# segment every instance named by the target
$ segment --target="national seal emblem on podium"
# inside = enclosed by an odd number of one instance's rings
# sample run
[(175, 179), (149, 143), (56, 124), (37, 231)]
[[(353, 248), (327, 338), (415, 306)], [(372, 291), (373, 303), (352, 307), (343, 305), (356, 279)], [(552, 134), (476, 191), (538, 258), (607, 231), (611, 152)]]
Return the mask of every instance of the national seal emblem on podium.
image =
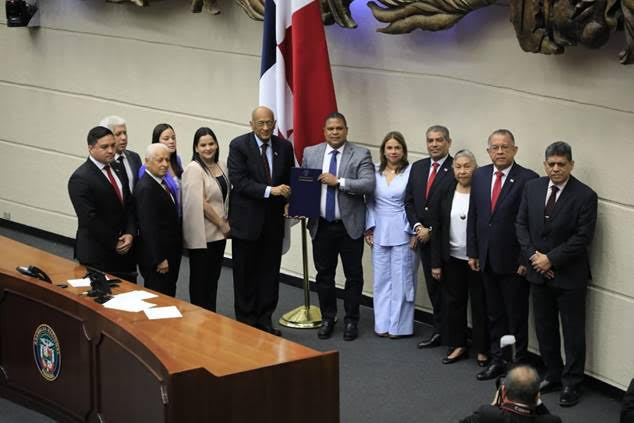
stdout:
[(42, 377), (48, 381), (55, 381), (59, 375), (61, 367), (61, 352), (59, 343), (56, 335), (52, 328), (45, 324), (40, 324), (36, 329), (33, 338), (33, 347), (35, 363)]

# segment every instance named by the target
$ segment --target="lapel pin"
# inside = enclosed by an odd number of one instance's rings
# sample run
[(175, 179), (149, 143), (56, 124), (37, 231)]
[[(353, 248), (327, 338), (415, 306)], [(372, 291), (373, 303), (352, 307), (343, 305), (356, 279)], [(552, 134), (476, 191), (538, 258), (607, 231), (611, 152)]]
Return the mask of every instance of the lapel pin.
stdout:
[(274, 155), (276, 156), (279, 154), (276, 152), (274, 152)]
[(444, 171), (446, 172), (449, 170), (446, 168), (444, 168)]
[(510, 182), (513, 183), (514, 181), (514, 179), (510, 179)]

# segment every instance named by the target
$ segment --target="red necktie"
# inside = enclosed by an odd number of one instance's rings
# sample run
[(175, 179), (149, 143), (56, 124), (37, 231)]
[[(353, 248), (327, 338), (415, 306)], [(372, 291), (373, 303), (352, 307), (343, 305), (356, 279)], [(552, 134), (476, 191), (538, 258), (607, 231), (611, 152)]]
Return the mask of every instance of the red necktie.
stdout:
[(495, 171), (496, 179), (493, 188), (491, 199), (491, 211), (492, 213), (495, 209), (498, 198), (499, 197), (502, 185), (502, 180), (503, 172), (499, 171), (497, 171), (496, 173)]
[(123, 204), (123, 199), (122, 194), (118, 185), (115, 180), (113, 175), (111, 171), (111, 167), (107, 164), (104, 168), (105, 171), (106, 169), (107, 176), (111, 184), (114, 189), (117, 196), (120, 202)]
[(433, 162), (432, 165), (433, 169), (430, 175), (429, 176), (427, 183), (425, 197), (427, 199), (429, 195), (430, 190), (436, 177), (439, 164), (438, 162)]

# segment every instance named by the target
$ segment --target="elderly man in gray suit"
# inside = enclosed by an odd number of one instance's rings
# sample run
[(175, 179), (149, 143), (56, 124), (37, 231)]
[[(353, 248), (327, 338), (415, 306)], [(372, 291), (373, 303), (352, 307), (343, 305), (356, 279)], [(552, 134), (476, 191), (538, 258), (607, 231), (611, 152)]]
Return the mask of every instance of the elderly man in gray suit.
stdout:
[(318, 333), (319, 339), (327, 339), (333, 334), (337, 313), (335, 279), (338, 256), (341, 256), (344, 272), (346, 278), (344, 299), (345, 317), (344, 340), (351, 341), (358, 337), (359, 306), (363, 285), (362, 261), (366, 210), (364, 196), (373, 193), (375, 184), (374, 169), (369, 151), (364, 148), (347, 141), (348, 128), (345, 117), (340, 113), (331, 113), (325, 120), (324, 132), (325, 142), (304, 149), (302, 168), (323, 169), (319, 179), (322, 184), (320, 211), (320, 217), (310, 219), (308, 225), (313, 242), (313, 258), (317, 274), (316, 279), (321, 310), (323, 317), (323, 324)]

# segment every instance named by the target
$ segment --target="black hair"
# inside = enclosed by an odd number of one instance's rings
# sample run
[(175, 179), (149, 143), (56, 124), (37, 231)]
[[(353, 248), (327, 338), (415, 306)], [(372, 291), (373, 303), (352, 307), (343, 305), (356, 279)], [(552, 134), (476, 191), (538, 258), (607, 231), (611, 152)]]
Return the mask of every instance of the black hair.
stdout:
[(87, 136), (87, 144), (92, 147), (96, 144), (98, 140), (108, 135), (113, 135), (112, 131), (106, 127), (100, 126), (92, 128), (89, 132)]
[[(153, 131), (152, 136), (152, 143), (160, 143), (160, 136), (165, 130), (170, 129), (174, 131), (173, 127), (166, 123), (161, 123), (156, 125)], [(175, 150), (170, 156), (170, 163), (173, 170), (176, 176), (180, 179), (183, 173), (183, 169), (177, 158), (177, 151)]]
[(553, 156), (566, 157), (568, 161), (572, 161), (572, 153), (571, 146), (565, 142), (561, 141), (556, 141), (548, 146), (545, 151), (545, 157), (546, 161), (549, 157)]
[(208, 168), (199, 154), (196, 150), (199, 143), (201, 137), (208, 135), (212, 137), (217, 146), (217, 148), (212, 159), (217, 163), (219, 158), (219, 147), (218, 143), (217, 138), (213, 130), (207, 127), (201, 127), (195, 132), (193, 142), (193, 153), (192, 160), (196, 161), (202, 167), (205, 172), (210, 173)]
[(347, 123), (346, 119), (342, 113), (337, 112), (333, 112), (329, 114), (328, 114), (325, 119), (324, 122), (326, 122), (331, 119), (339, 119), (343, 121), (345, 127), (347, 128)]

